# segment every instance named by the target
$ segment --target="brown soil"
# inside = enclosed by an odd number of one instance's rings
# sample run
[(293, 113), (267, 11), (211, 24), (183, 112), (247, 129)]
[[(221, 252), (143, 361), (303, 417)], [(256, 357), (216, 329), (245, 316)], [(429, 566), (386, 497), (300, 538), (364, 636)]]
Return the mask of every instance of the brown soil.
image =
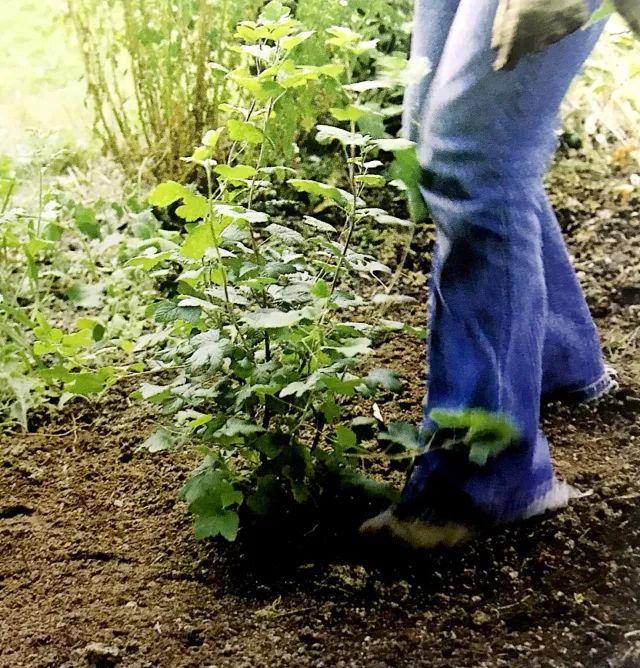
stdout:
[[(596, 183), (594, 175), (555, 171), (555, 199), (610, 358), (619, 367), (623, 389), (593, 406), (551, 406), (543, 417), (559, 470), (573, 483), (594, 493), (561, 513), (496, 532), (458, 550), (420, 556), (372, 554), (370, 548), (327, 542), (323, 551), (298, 550), (290, 555), (263, 535), (258, 547), (195, 543), (188, 515), (175, 494), (193, 464), (191, 457), (137, 454), (135, 447), (154, 425), (147, 407), (130, 401), (123, 389), (94, 406), (78, 404), (29, 433), (4, 436), (0, 453), (0, 665), (5, 666), (379, 666), (640, 666), (640, 422), (640, 366), (636, 354), (640, 292), (640, 221), (633, 204), (616, 199), (613, 176)], [(413, 339), (396, 337), (382, 345), (378, 358), (404, 371), (407, 391), (382, 407), (385, 417), (420, 418), (424, 347)], [(416, 290), (423, 295), (424, 274), (415, 271)], [(425, 316), (422, 306), (411, 316), (419, 323)], [(604, 191), (611, 193), (608, 209), (601, 206)]]

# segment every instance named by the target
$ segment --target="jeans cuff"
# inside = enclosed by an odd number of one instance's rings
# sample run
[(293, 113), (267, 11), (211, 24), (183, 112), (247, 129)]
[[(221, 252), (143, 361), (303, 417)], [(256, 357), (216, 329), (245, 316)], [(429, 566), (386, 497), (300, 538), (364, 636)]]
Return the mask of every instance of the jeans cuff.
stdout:
[(619, 388), (616, 369), (607, 365), (603, 374), (595, 381), (587, 385), (577, 387), (561, 388), (548, 393), (543, 396), (543, 402), (564, 401), (575, 403), (581, 403), (594, 401)]
[(543, 486), (531, 502), (518, 511), (504, 516), (498, 520), (497, 524), (505, 524), (525, 520), (548, 513), (559, 510), (567, 506), (571, 500), (589, 496), (590, 492), (583, 493), (565, 481), (554, 477), (550, 485)]

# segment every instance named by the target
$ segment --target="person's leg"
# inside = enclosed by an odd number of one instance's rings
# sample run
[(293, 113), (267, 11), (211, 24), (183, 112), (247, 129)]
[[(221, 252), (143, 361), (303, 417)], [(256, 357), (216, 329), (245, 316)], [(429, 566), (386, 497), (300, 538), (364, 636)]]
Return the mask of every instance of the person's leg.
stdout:
[[(542, 187), (539, 196), (540, 221), (542, 230), (543, 262), (548, 308), (545, 340), (543, 350), (543, 373), (541, 390), (543, 401), (555, 399), (588, 400), (599, 397), (616, 384), (605, 369), (600, 350), (600, 342), (580, 286), (568, 256), (556, 218)], [(411, 58), (426, 58), (430, 66), (429, 73), (407, 87), (404, 99), (403, 136), (417, 142), (420, 138), (420, 126), (428, 105), (429, 92), (443, 52), (460, 0), (415, 0)]]
[(404, 137), (416, 142), (419, 140), (419, 130), (422, 112), (426, 106), (429, 91), (459, 4), (460, 0), (415, 0), (414, 7), (413, 29), (411, 45), (411, 59), (427, 58), (429, 69), (427, 74), (409, 85), (406, 90), (403, 103), (403, 115), (402, 124)]
[[(468, 452), (433, 447), (419, 457), (388, 527), (406, 538), (419, 511), (447, 526), (448, 537), (465, 517), (494, 524), (521, 518), (567, 502), (568, 487), (556, 484), (547, 443), (538, 426), (547, 317), (547, 290), (542, 256), (543, 238), (538, 197), (543, 173), (555, 143), (556, 113), (570, 83), (598, 37), (599, 26), (573, 34), (540, 54), (526, 57), (512, 72), (494, 71), (490, 40), (498, 0), (461, 0), (421, 115), (418, 156), (424, 169), (423, 196), (436, 222), (438, 241), (433, 265), (428, 394), (424, 427), (439, 434), (430, 411), (437, 409), (463, 413), (470, 408), (507, 416), (520, 433), (520, 440), (482, 466), (469, 461)], [(363, 528), (376, 530), (386, 523), (378, 519)]]
[(556, 217), (545, 193), (541, 190), (538, 198), (542, 233), (542, 251), (548, 307), (543, 356), (542, 400), (563, 399), (582, 401), (598, 398), (617, 385), (609, 370), (605, 367), (598, 334), (576, 274), (572, 266)]

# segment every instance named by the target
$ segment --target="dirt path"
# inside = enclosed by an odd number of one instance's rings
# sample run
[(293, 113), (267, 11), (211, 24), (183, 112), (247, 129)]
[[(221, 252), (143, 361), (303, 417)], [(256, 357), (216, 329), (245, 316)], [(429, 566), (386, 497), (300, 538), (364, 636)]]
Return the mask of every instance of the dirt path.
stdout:
[[(94, 410), (79, 408), (29, 434), (3, 437), (0, 452), (0, 663), (1, 667), (98, 665), (147, 666), (448, 666), (640, 666), (640, 366), (635, 345), (640, 327), (640, 226), (636, 201), (601, 206), (603, 181), (582, 175), (558, 178), (556, 200), (609, 355), (621, 370), (622, 390), (595, 406), (549, 408), (544, 419), (559, 470), (572, 482), (595, 493), (560, 514), (504, 530), (454, 552), (433, 554), (412, 561), (403, 553), (395, 559), (364, 553), (345, 559), (343, 546), (327, 546), (334, 558), (286, 558), (269, 544), (250, 560), (240, 549), (193, 542), (188, 516), (175, 494), (192, 462), (134, 453), (135, 447), (153, 424), (146, 407), (129, 402), (124, 393), (111, 395)], [(384, 344), (379, 357), (405, 371), (407, 392), (385, 410), (390, 415), (418, 419), (422, 394), (423, 348), (416, 341), (400, 338)], [(413, 317), (423, 319), (422, 308)]]

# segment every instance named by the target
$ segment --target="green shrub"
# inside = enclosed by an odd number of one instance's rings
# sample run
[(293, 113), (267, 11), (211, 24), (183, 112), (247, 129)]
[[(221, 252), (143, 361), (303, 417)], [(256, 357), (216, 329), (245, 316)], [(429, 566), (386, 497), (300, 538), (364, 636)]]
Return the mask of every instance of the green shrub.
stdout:
[(184, 155), (206, 127), (218, 125), (219, 101), (227, 99), (226, 82), (210, 65), (211, 61), (232, 67), (239, 57), (230, 44), (234, 26), (240, 18), (255, 15), (260, 0), (177, 0), (170, 2), (141, 2), (137, 0), (68, 0), (69, 12), (81, 46), (89, 97), (95, 113), (96, 130), (106, 147), (128, 168), (136, 168), (144, 159), (148, 168), (157, 173), (175, 173), (180, 156)]
[[(153, 280), (136, 276), (123, 265), (129, 257), (144, 248), (144, 238), (152, 234), (156, 240), (163, 234), (170, 238), (171, 233), (162, 231), (148, 211), (140, 212), (134, 198), (125, 204), (99, 198), (93, 183), (94, 201), (84, 201), (72, 191), (69, 180), (50, 174), (59, 165), (60, 156), (44, 151), (33, 155), (30, 162), (15, 170), (9, 161), (0, 159), (0, 424), (29, 426), (29, 413), (44, 402), (61, 405), (75, 397), (90, 399), (100, 394), (121, 376), (138, 370), (140, 350), (135, 350), (146, 324), (144, 314), (149, 293), (153, 291)], [(12, 194), (20, 183), (16, 171), (34, 188), (35, 206), (24, 209), (15, 205)], [(116, 181), (111, 181), (108, 190), (113, 190)], [(92, 172), (94, 178), (105, 176)], [(74, 179), (81, 175), (76, 169)]]
[[(379, 139), (358, 131), (358, 124), (377, 112), (366, 103), (372, 86), (347, 81), (348, 63), (376, 59), (375, 45), (351, 29), (334, 26), (319, 36), (333, 56), (325, 65), (309, 65), (304, 58), (303, 44), (314, 36), (280, 2), (270, 2), (256, 22), (242, 21), (237, 28), (242, 62), (225, 76), (246, 104), (229, 110), (229, 120), (207, 132), (188, 161), (204, 173), (205, 193), (172, 180), (161, 184), (151, 193), (150, 203), (160, 209), (168, 208), (184, 221), (185, 233), (173, 247), (164, 242), (131, 260), (147, 272), (169, 264), (178, 265), (177, 293), (153, 304), (154, 319), (166, 326), (167, 342), (151, 365), (159, 374), (168, 369), (164, 382), (143, 384), (138, 395), (162, 406), (172, 418), (145, 442), (150, 451), (166, 450), (186, 442), (197, 444), (205, 458), (182, 492), (196, 520), (197, 537), (222, 536), (231, 540), (237, 535), (241, 507), (263, 515), (276, 503), (306, 502), (319, 490), (323, 474), (354, 480), (358, 459), (370, 456), (378, 438), (417, 448), (416, 430), (411, 427), (380, 433), (380, 425), (372, 414), (361, 416), (357, 401), (369, 403), (378, 392), (396, 392), (401, 385), (393, 370), (362, 370), (376, 333), (387, 328), (412, 330), (401, 323), (381, 320), (375, 305), (411, 301), (385, 290), (391, 269), (351, 246), (355, 228), (375, 222), (393, 229), (407, 223), (365, 203), (370, 190), (389, 186), (381, 156), (412, 149), (407, 141), (388, 137)], [(342, 174), (331, 182), (296, 177), (295, 171), (267, 160), (279, 126), (273, 122), (278, 107), (327, 79), (339, 90), (340, 105), (332, 109), (334, 125), (318, 124), (314, 131), (316, 145), (341, 157)], [(308, 215), (275, 218), (266, 212), (270, 195), (285, 192), (307, 204)], [(396, 85), (377, 81), (375, 90)]]

